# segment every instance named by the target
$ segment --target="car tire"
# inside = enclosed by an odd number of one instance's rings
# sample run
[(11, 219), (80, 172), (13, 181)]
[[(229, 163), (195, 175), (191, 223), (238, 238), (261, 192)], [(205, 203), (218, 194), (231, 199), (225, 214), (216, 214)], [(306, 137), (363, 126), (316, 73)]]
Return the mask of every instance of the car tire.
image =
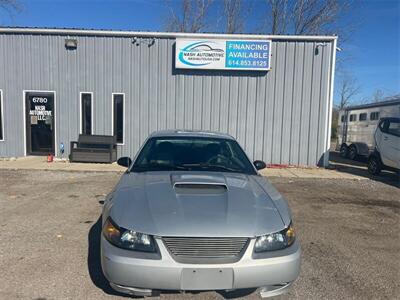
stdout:
[(378, 156), (373, 155), (369, 157), (368, 164), (368, 172), (373, 175), (379, 175), (382, 169), (382, 165), (380, 160)]
[(348, 148), (346, 144), (342, 144), (342, 146), (340, 148), (340, 156), (344, 158), (347, 158), (348, 154)]
[(349, 147), (348, 154), (348, 158), (352, 160), (355, 160), (357, 158), (358, 154), (358, 152), (356, 146), (352, 145)]

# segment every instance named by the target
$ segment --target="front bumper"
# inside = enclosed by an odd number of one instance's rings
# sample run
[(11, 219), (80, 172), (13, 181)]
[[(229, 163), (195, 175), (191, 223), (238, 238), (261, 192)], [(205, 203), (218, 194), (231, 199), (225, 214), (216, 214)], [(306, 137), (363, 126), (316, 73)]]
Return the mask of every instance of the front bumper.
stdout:
[(290, 247), (283, 250), (271, 252), (258, 259), (252, 258), (255, 239), (251, 240), (242, 258), (237, 263), (223, 264), (184, 264), (174, 261), (160, 238), (155, 237), (161, 256), (158, 260), (139, 257), (132, 251), (121, 249), (112, 245), (101, 236), (101, 262), (104, 275), (115, 289), (129, 293), (135, 294), (135, 289), (146, 293), (150, 290), (223, 290), (265, 287), (264, 291), (270, 290), (274, 287), (279, 287), (283, 294), (300, 273), (300, 263), (301, 249), (297, 241)]

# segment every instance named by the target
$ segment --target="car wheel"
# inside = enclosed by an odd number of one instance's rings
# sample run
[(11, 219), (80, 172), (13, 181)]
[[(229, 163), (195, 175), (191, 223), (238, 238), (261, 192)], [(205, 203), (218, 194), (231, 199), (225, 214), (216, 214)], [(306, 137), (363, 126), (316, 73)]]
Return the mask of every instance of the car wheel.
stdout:
[(349, 147), (348, 154), (349, 159), (353, 160), (356, 159), (357, 155), (358, 155), (357, 148), (353, 145), (352, 145)]
[(377, 175), (380, 174), (382, 168), (381, 163), (378, 157), (376, 156), (371, 156), (368, 161), (368, 172), (373, 175)]
[(348, 154), (348, 148), (346, 144), (343, 144), (340, 149), (340, 155), (341, 157), (346, 158)]

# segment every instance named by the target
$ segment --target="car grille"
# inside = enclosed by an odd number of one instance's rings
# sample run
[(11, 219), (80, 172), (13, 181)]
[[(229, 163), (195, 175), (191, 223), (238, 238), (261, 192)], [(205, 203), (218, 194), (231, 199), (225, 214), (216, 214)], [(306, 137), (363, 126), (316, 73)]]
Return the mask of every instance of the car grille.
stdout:
[(170, 253), (176, 261), (184, 263), (230, 263), (238, 261), (241, 258), (247, 247), (249, 239), (247, 238), (228, 238), (214, 237), (216, 238), (209, 237), (205, 238), (201, 237), (163, 237), (162, 240)]

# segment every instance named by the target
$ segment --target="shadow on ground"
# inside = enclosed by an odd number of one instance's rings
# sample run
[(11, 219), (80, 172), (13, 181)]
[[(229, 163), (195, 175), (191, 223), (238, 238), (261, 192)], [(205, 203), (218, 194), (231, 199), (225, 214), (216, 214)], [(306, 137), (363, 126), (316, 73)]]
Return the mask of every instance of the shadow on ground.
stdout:
[(342, 158), (338, 152), (332, 151), (330, 154), (330, 166), (340, 172), (343, 172), (355, 175), (388, 184), (396, 187), (400, 187), (400, 178), (398, 173), (387, 171), (386, 170), (382, 171), (380, 175), (372, 175), (368, 173), (367, 166), (367, 157), (357, 157), (356, 160), (351, 160), (346, 158)]
[[(96, 222), (92, 226), (89, 231), (88, 236), (88, 253), (87, 264), (90, 277), (94, 285), (100, 289), (102, 289), (106, 294), (125, 297), (132, 298), (132, 296), (123, 294), (116, 291), (112, 289), (107, 280), (103, 274), (101, 267), (100, 248), (101, 224), (101, 215)], [(242, 290), (224, 291), (218, 291), (216, 292), (226, 299), (232, 299), (244, 297), (253, 293), (257, 289), (240, 289)], [(182, 294), (178, 291), (158, 291), (162, 294), (174, 294), (179, 295)], [(187, 292), (187, 294), (198, 294), (203, 292)], [(141, 297), (134, 297), (137, 298), (143, 298)]]

